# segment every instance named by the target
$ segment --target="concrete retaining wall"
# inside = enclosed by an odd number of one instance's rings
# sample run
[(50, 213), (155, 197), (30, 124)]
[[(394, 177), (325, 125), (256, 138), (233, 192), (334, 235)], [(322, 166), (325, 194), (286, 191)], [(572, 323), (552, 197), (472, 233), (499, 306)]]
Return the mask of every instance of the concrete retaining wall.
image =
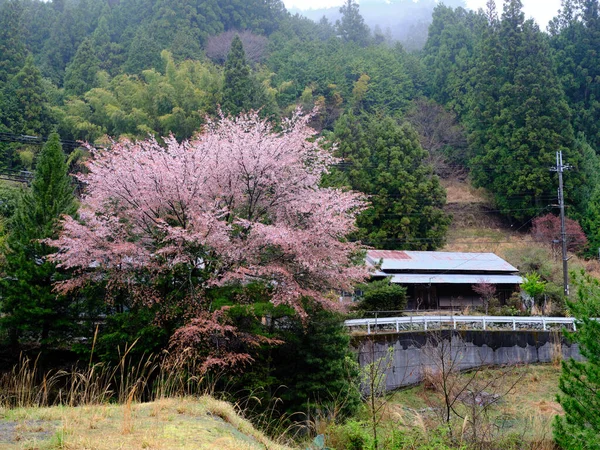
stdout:
[(379, 365), (386, 369), (386, 389), (391, 390), (421, 382), (425, 370), (437, 371), (443, 354), (447, 361), (452, 361), (458, 369), (465, 370), (483, 366), (500, 366), (520, 364), (547, 363), (552, 361), (559, 351), (565, 359), (572, 358), (581, 360), (578, 345), (567, 342), (561, 334), (554, 332), (532, 331), (470, 331), (445, 330), (436, 332), (408, 332), (404, 333), (355, 337), (353, 344), (358, 351), (360, 365), (363, 367), (373, 361), (378, 361)]

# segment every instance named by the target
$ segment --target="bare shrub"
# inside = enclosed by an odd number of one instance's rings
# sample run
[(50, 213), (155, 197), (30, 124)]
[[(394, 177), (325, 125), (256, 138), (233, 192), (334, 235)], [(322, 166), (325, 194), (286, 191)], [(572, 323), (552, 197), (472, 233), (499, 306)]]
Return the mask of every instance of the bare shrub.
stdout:
[(378, 428), (387, 407), (388, 403), (385, 398), (386, 386), (386, 376), (392, 365), (393, 361), (393, 347), (389, 347), (386, 354), (376, 359), (375, 344), (372, 338), (366, 342), (366, 353), (369, 359), (367, 364), (364, 365), (361, 371), (361, 389), (367, 407), (373, 442), (374, 449), (378, 450)]
[(406, 119), (417, 131), (421, 145), (429, 154), (428, 161), (433, 167), (436, 174), (443, 178), (465, 178), (467, 173), (466, 168), (460, 165), (466, 158), (465, 154), (467, 146), (466, 133), (457, 120), (456, 116), (435, 102), (422, 98), (413, 101), (413, 108), (406, 114)]
[[(500, 376), (488, 377), (483, 369), (485, 361), (482, 357), (478, 367), (471, 369), (464, 363), (466, 345), (458, 335), (450, 333), (444, 336), (441, 332), (433, 332), (423, 348), (424, 361), (423, 374), (429, 387), (437, 392), (438, 396), (430, 396), (430, 408), (447, 429), (449, 439), (454, 442), (468, 442), (472, 448), (488, 448), (489, 444), (499, 438), (499, 430), (490, 415), (496, 405), (515, 388), (523, 376), (512, 377), (516, 372), (518, 366), (510, 366), (500, 369)], [(462, 373), (461, 369), (470, 369)]]
[(223, 33), (209, 37), (207, 41), (205, 50), (207, 57), (217, 63), (221, 64), (225, 62), (229, 53), (233, 39), (237, 34), (242, 42), (247, 60), (255, 64), (263, 61), (267, 55), (267, 51), (268, 39), (263, 36), (255, 34), (248, 30), (242, 31), (230, 30)]

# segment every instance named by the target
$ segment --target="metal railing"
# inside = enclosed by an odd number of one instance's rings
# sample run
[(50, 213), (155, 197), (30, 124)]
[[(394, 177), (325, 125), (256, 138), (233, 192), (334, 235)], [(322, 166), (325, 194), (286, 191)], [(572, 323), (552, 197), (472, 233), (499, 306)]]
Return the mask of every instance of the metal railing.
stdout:
[(373, 333), (386, 333), (406, 331), (441, 329), (447, 328), (452, 329), (483, 330), (495, 329), (530, 330), (540, 330), (559, 329), (566, 326), (576, 331), (577, 327), (575, 318), (569, 317), (555, 317), (533, 316), (526, 317), (518, 316), (405, 316), (399, 317), (370, 318), (346, 320), (345, 325), (353, 332), (372, 334)]

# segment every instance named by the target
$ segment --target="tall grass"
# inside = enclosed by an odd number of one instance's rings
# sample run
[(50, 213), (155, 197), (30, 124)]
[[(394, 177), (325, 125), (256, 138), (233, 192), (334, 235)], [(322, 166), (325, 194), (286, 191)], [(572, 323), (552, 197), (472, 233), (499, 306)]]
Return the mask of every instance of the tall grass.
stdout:
[(11, 371), (0, 375), (0, 407), (8, 408), (23, 407), (42, 407), (60, 405), (71, 406), (105, 404), (110, 402), (124, 404), (179, 396), (215, 394), (216, 377), (199, 377), (194, 375), (199, 364), (187, 361), (183, 355), (174, 362), (164, 356), (148, 355), (136, 360), (130, 357), (132, 345), (119, 352), (120, 358), (118, 364), (96, 363), (91, 362), (85, 367), (74, 367), (69, 370), (59, 369), (44, 372), (39, 365), (39, 357), (33, 360), (22, 354)]

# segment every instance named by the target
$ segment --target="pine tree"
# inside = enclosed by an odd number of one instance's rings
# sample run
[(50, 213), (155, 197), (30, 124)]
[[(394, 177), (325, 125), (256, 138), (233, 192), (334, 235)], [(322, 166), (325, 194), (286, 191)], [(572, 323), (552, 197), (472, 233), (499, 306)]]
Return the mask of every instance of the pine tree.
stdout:
[(22, 32), (22, 6), (20, 2), (16, 0), (10, 0), (0, 5), (0, 87), (22, 68), (26, 57), (26, 49), (23, 41)]
[(370, 32), (369, 28), (365, 23), (363, 17), (361, 16), (358, 3), (353, 0), (346, 0), (345, 4), (340, 7), (339, 11), (342, 15), (341, 19), (336, 22), (336, 28), (338, 33), (345, 42), (352, 42), (362, 46), (368, 45), (370, 40)]
[(581, 221), (582, 227), (588, 239), (589, 245), (589, 252), (590, 256), (597, 256), (600, 249), (600, 186), (597, 186), (588, 203), (583, 217)]
[(600, 148), (600, 51), (600, 23), (599, 4), (598, 0), (589, 0), (573, 1), (569, 0), (564, 2), (558, 17), (552, 22), (551, 31), (553, 35), (551, 42), (554, 49), (556, 66), (570, 106), (573, 112), (573, 118), (572, 122), (576, 132), (583, 132), (586, 138), (597, 152)]
[(151, 36), (146, 29), (140, 28), (136, 34), (129, 47), (128, 56), (123, 68), (126, 73), (135, 74), (139, 74), (144, 70), (153, 68), (157, 69), (162, 67), (162, 61), (160, 56), (161, 48)]
[(83, 41), (79, 47), (73, 59), (66, 68), (64, 80), (65, 91), (70, 94), (80, 96), (94, 87), (97, 74), (99, 70), (100, 62), (96, 54), (92, 44), (92, 40), (88, 38)]
[(80, 45), (86, 37), (87, 30), (90, 24), (74, 9), (76, 5), (71, 5), (70, 2), (64, 4), (64, 8), (59, 7), (60, 3), (52, 2), (52, 6), (58, 9), (55, 13), (49, 38), (46, 42), (44, 50), (42, 54), (42, 63), (41, 67), (45, 77), (50, 78), (54, 84), (61, 86), (63, 82), (64, 72), (68, 64), (74, 57)]
[(54, 250), (39, 240), (56, 237), (58, 220), (64, 215), (75, 215), (76, 205), (72, 184), (67, 173), (67, 167), (58, 134), (53, 133), (39, 155), (31, 190), (23, 193), (10, 223), (9, 249), (6, 255), (5, 275), (0, 283), (2, 293), (0, 326), (8, 332), (13, 346), (25, 340), (40, 342), (43, 347), (69, 332), (75, 322), (69, 314), (70, 300), (53, 292), (52, 283), (61, 277), (54, 264), (44, 258)]
[(451, 108), (459, 115), (465, 115), (468, 109), (467, 105), (468, 95), (472, 89), (472, 70), (476, 62), (476, 49), (486, 36), (487, 24), (484, 16), (461, 8), (455, 10), (440, 3), (434, 9), (427, 41), (423, 50), (423, 62), (426, 68), (428, 97)]
[(348, 112), (339, 119), (334, 128), (334, 138), (339, 144), (336, 154), (348, 164), (340, 173), (334, 173), (328, 182), (337, 185), (345, 185), (368, 195), (372, 206), (358, 217), (357, 224), (359, 228), (358, 237), (368, 245), (386, 249), (432, 250), (443, 245), (450, 219), (442, 209), (445, 203), (445, 192), (432, 168), (425, 163), (426, 153), (419, 143), (416, 133), (409, 124), (398, 125), (394, 119), (387, 117), (358, 117)]
[(3, 91), (2, 101), (3, 107), (0, 113), (0, 122), (13, 133), (32, 135), (48, 134), (54, 122), (49, 103), (42, 81), (41, 73), (33, 61), (33, 57), (29, 56), (21, 70), (12, 78)]
[[(476, 70), (479, 82), (475, 87), (471, 103), (472, 113), (468, 123), (474, 157), (471, 161), (473, 179), (477, 186), (484, 186), (494, 193), (497, 205), (508, 215), (518, 220), (526, 220), (538, 214), (547, 207), (548, 199), (555, 195), (555, 179), (548, 169), (555, 162), (555, 152), (562, 149), (565, 159), (577, 167), (582, 160), (575, 150), (573, 130), (570, 124), (570, 112), (554, 70), (547, 41), (533, 21), (525, 21), (520, 0), (510, 0), (505, 4), (504, 13), (497, 32), (492, 29)], [(568, 181), (571, 186), (577, 184), (578, 175), (574, 173)]]
[(98, 25), (91, 36), (93, 50), (99, 61), (99, 69), (112, 74), (116, 73), (123, 62), (126, 56), (123, 51), (123, 47), (117, 43), (112, 41), (111, 30), (109, 23), (111, 20), (111, 12), (109, 7), (107, 5), (98, 21)]
[(577, 300), (569, 303), (569, 308), (572, 314), (577, 320), (577, 331), (567, 334), (570, 340), (579, 345), (579, 350), (585, 361), (579, 362), (572, 359), (562, 362), (562, 371), (559, 383), (561, 393), (556, 397), (565, 412), (565, 416), (556, 416), (554, 424), (554, 437), (557, 444), (564, 449), (600, 450), (600, 322), (594, 318), (600, 317), (600, 284), (598, 280), (588, 276), (581, 276), (573, 281), (578, 285)]
[(235, 116), (241, 112), (250, 110), (253, 106), (253, 82), (250, 72), (250, 68), (247, 63), (241, 39), (236, 35), (232, 42), (230, 51), (227, 58), (225, 66), (225, 76), (223, 92), (223, 103), (222, 107), (223, 111)]

